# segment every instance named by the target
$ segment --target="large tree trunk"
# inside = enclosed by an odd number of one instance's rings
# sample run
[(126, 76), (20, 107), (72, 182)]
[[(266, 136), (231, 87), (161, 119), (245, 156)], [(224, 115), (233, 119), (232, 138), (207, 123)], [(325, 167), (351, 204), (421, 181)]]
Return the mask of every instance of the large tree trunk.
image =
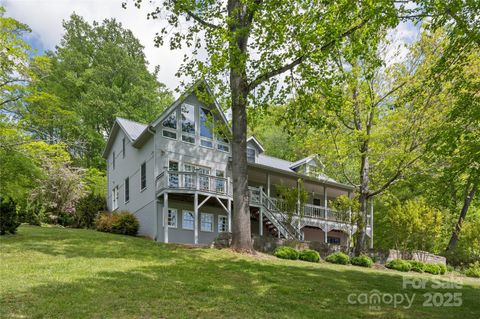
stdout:
[(247, 117), (246, 107), (249, 89), (246, 73), (246, 68), (247, 44), (249, 32), (244, 32), (251, 29), (246, 7), (240, 0), (228, 0), (228, 11), (230, 22), (229, 26), (232, 36), (229, 43), (230, 59), (230, 82), (232, 109), (232, 121), (233, 135), (232, 152), (233, 162), (232, 166), (233, 180), (233, 212), (232, 249), (239, 251), (253, 251), (251, 235), (247, 168), (246, 147)]
[(367, 212), (368, 206), (369, 178), (369, 159), (366, 153), (366, 148), (368, 148), (368, 144), (369, 143), (365, 142), (362, 148), (363, 154), (361, 159), (360, 182), (359, 196), (360, 212), (360, 217), (357, 222), (356, 244), (355, 249), (355, 254), (359, 255), (364, 252), (365, 242), (365, 229)]
[(473, 183), (469, 191), (468, 188), (470, 185), (467, 186), (467, 190), (462, 209), (458, 220), (447, 247), (446, 251), (454, 251), (458, 242), (459, 236), (462, 226), (464, 220), (468, 211), (470, 205), (475, 195), (478, 188), (478, 181)]

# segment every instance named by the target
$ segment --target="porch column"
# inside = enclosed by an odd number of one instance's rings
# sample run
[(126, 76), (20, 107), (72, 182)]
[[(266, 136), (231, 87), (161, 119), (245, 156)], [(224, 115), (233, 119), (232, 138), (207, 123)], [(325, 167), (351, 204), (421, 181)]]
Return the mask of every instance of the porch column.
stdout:
[(228, 232), (232, 233), (230, 232), (232, 231), (231, 228), (231, 214), (232, 216), (231, 211), (231, 200), (232, 199), (228, 198)]
[(167, 243), (168, 243), (168, 229), (169, 231), (168, 224), (168, 194), (166, 191), (164, 194), (164, 204), (163, 211), (164, 229), (164, 242)]
[[(350, 247), (352, 235), (352, 213), (351, 208), (350, 206), (348, 211), (349, 217), (349, 224), (348, 228), (349, 230), (348, 247)], [(351, 191), (348, 191), (348, 198), (351, 199), (352, 195)]]
[(370, 226), (371, 230), (370, 243), (370, 249), (373, 249), (373, 196), (370, 201)]
[(298, 178), (297, 180), (297, 228), (301, 233), (300, 229), (301, 219), (300, 221), (301, 215), (300, 198), (300, 184)]
[(327, 245), (328, 241), (328, 229), (329, 231), (328, 227), (329, 229), (328, 225), (325, 225), (324, 230), (324, 241)]
[(324, 189), (324, 201), (325, 215), (325, 219), (328, 219), (328, 197), (327, 188), (325, 184)]
[(259, 235), (262, 236), (263, 236), (263, 207), (260, 207), (259, 216)]
[(195, 192), (194, 197), (194, 244), (198, 244), (198, 194), (199, 193)]
[(271, 189), (270, 183), (271, 185), (270, 179), (270, 175), (267, 171), (266, 175), (267, 177), (267, 196), (270, 197), (271, 197), (270, 193)]

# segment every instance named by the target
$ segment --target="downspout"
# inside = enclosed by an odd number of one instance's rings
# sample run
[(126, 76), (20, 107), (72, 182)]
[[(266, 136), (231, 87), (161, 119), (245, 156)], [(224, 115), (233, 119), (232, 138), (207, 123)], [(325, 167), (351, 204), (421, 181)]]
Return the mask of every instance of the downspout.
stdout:
[(157, 166), (156, 145), (156, 131), (152, 130), (150, 124), (147, 128), (147, 129), (149, 133), (153, 134), (154, 140), (153, 152), (154, 160), (154, 183), (153, 187), (154, 195), (154, 219), (155, 225), (154, 240), (157, 241), (158, 233), (158, 201), (156, 193), (156, 179), (158, 174), (157, 170)]

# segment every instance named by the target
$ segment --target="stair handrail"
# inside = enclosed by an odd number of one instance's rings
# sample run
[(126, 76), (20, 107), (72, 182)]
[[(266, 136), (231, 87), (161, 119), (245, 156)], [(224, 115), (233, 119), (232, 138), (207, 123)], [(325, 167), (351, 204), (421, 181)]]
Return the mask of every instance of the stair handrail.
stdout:
[[(299, 239), (301, 238), (301, 234), (299, 230), (291, 223), (289, 223), (288, 219), (285, 215), (285, 213), (280, 210), (273, 202), (269, 196), (261, 189), (261, 193), (262, 204), (277, 223), (281, 225), (281, 229), (282, 227), (288, 235), (295, 239)], [(292, 226), (292, 230), (294, 230), (293, 234), (289, 229), (285, 227), (283, 223), (288, 224)], [(277, 217), (275, 214), (271, 212), (272, 210), (276, 212), (282, 219), (280, 222)], [(263, 202), (263, 200), (267, 200), (267, 203)]]

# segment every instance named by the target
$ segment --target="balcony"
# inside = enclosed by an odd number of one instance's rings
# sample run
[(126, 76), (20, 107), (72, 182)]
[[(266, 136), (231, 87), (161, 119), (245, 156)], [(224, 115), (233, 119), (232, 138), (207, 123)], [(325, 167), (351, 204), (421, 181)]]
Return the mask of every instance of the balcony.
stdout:
[(232, 186), (230, 179), (226, 178), (203, 174), (197, 172), (175, 171), (165, 171), (156, 177), (156, 186), (157, 194), (167, 189), (172, 190), (187, 191), (198, 191), (211, 194), (232, 197)]

